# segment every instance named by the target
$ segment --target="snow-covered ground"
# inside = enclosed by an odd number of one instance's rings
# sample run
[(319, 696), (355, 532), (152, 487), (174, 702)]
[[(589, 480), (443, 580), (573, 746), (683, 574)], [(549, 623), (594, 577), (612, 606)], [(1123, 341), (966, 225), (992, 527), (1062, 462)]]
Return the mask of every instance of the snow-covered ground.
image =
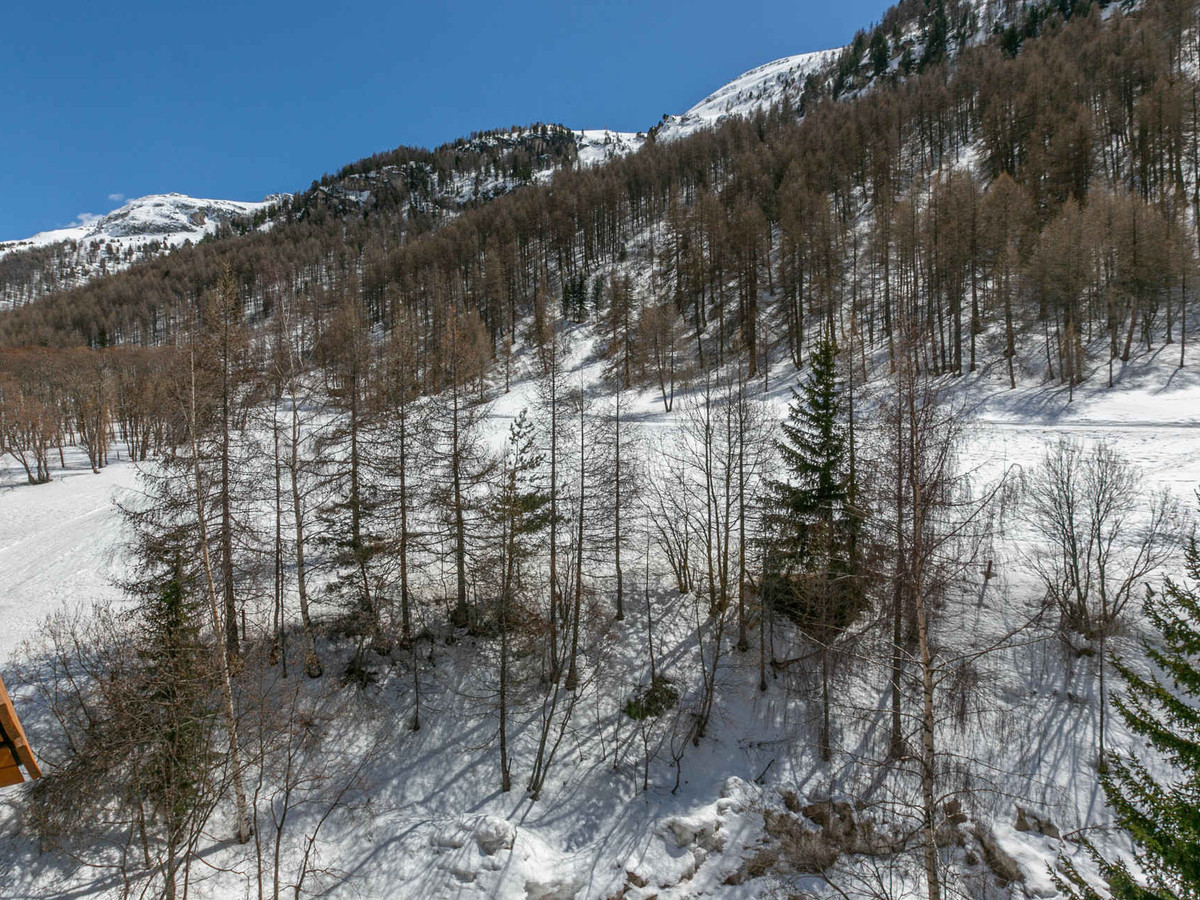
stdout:
[[(485, 641), (421, 644), (422, 729), (410, 732), (412, 669), (403, 658), (384, 665), (380, 682), (363, 695), (343, 687), (344, 715), (324, 752), (352, 759), (373, 747), (358, 796), (368, 807), (337, 814), (325, 827), (320, 845), (322, 866), (345, 880), (316, 877), (307, 886), (335, 885), (335, 896), (378, 898), (624, 898), (763, 897), (783, 888), (820, 890), (820, 878), (753, 876), (746, 869), (765, 846), (769, 816), (784, 812), (790, 790), (804, 803), (832, 796), (873, 797), (852, 760), (871, 741), (872, 718), (853, 712), (876, 707), (883, 671), (876, 663), (838, 678), (838, 768), (821, 767), (812, 742), (812, 684), (786, 673), (773, 677), (767, 693), (757, 691), (757, 654), (726, 651), (712, 727), (700, 746), (684, 748), (679, 790), (672, 794), (671, 730), (654, 725), (646, 737), (659, 754), (649, 769), (649, 791), (641, 791), (643, 745), (636, 725), (621, 712), (625, 701), (645, 681), (644, 616), (633, 597), (629, 618), (591, 632), (577, 707), (542, 799), (532, 802), (523, 790), (543, 709), (530, 685), (512, 723), (515, 785), (510, 795), (498, 792), (492, 694), (483, 660), (493, 651)], [(1053, 641), (1013, 648), (979, 663), (981, 707), (976, 725), (943, 727), (941, 749), (971, 755), (981, 766), (976, 809), (986, 814), (996, 841), (1021, 867), (1025, 881), (1014, 896), (1054, 896), (1045, 868), (1070, 843), (1015, 828), (1014, 801), (1051, 818), (1064, 833), (1105, 818), (1090, 760), (1096, 730), (1093, 679), (1085, 662), (1069, 662)], [(1176, 368), (1176, 347), (1125, 366), (1112, 390), (1099, 370), (1069, 400), (1064, 388), (1030, 379), (1011, 392), (998, 370), (964, 377), (951, 388), (953, 396), (972, 412), (962, 464), (990, 478), (1011, 465), (1034, 465), (1048, 442), (1063, 435), (1108, 442), (1143, 468), (1148, 486), (1169, 486), (1186, 502), (1200, 480), (1200, 372)], [(120, 518), (112, 503), (136, 488), (133, 466), (116, 462), (95, 476), (77, 456), (47, 486), (27, 486), (9, 465), (0, 499), (0, 661), (11, 662), (15, 648), (48, 612), (119, 594), (110, 582), (122, 572)], [(119, 887), (56, 857), (40, 855), (15, 818), (17, 791), (3, 796), (0, 817), (0, 897), (117, 896)], [(1021, 563), (1023, 532), (1016, 526), (1000, 539), (998, 577), (976, 603), (949, 612), (964, 641), (985, 641), (1011, 628), (1037, 601)], [(694, 699), (698, 633), (692, 597), (678, 596), (657, 578), (652, 600), (661, 667), (682, 691), (681, 709)], [(243, 896), (252, 855), (216, 834), (209, 859), (217, 868), (198, 873), (195, 897)], [(669, 434), (678, 428), (681, 398), (670, 415), (649, 389), (635, 397), (630, 414), (646, 432)], [(579, 329), (570, 358), (571, 381), (597, 388), (601, 368), (588, 329)], [(521, 379), (494, 404), (492, 438), (501, 439), (512, 416), (533, 403), (533, 382)], [(993, 877), (977, 864), (957, 886), (969, 896), (991, 896)], [(791, 387), (780, 368), (767, 398), (781, 414)], [(883, 864), (897, 885), (907, 884), (907, 862), (898, 857)], [(867, 878), (849, 856), (841, 861), (845, 878)], [(301, 683), (303, 691), (335, 690), (327, 680)], [(1129, 738), (1115, 726), (1112, 742), (1127, 747)], [(285, 868), (297, 866), (294, 848), (284, 853)], [(1095, 832), (1106, 847), (1122, 846)]]
[(0, 663), (6, 662), (21, 643), (33, 634), (39, 624), (51, 611), (77, 606), (88, 607), (94, 601), (121, 596), (114, 582), (124, 575), (121, 518), (114, 502), (136, 487), (134, 466), (126, 462), (115, 462), (94, 475), (83, 454), (69, 447), (65, 453), (66, 471), (55, 468), (53, 482), (43, 485), (29, 485), (23, 470), (6, 455), (0, 463), (0, 611)]

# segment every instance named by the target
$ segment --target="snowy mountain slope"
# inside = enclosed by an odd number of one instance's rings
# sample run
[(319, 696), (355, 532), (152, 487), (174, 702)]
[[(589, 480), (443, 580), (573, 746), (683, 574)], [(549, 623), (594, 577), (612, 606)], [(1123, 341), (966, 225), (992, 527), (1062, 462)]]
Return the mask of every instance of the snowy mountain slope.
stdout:
[(798, 96), (807, 76), (817, 72), (836, 59), (841, 48), (799, 54), (779, 59), (747, 71), (720, 88), (679, 116), (667, 116), (657, 131), (658, 138), (670, 140), (688, 136), (704, 128), (717, 126), (724, 119), (747, 115), (781, 101), (786, 96)]
[[(891, 840), (916, 808), (911, 765), (885, 763), (879, 753), (886, 654), (868, 642), (860, 664), (837, 676), (834, 765), (817, 759), (812, 675), (783, 666), (759, 689), (755, 640), (738, 654), (730, 639), (712, 677), (721, 684), (711, 732), (692, 747), (680, 736), (680, 769), (669, 764), (678, 732), (634, 722), (621, 707), (647, 680), (640, 631), (655, 627), (662, 670), (680, 690), (682, 716), (696, 707), (706, 634), (700, 595), (674, 592), (661, 581), (664, 563), (647, 549), (647, 585), (625, 622), (613, 622), (603, 599), (589, 608), (578, 707), (542, 801), (520, 792), (537, 740), (538, 687), (519, 684), (511, 735), (517, 790), (505, 796), (496, 790), (494, 640), (450, 632), (436, 609), (415, 648), (371, 656), (374, 687), (340, 691), (340, 702), (358, 709), (318, 737), (328, 758), (349, 766), (362, 761), (354, 803), (331, 819), (318, 847), (326, 873), (334, 896), (576, 898), (831, 896), (820, 879), (765, 867), (780, 820), (814, 834), (813, 818), (797, 814), (805, 803), (842, 800), (858, 820)], [(1047, 869), (1059, 853), (1082, 856), (1072, 837), (1085, 828), (1108, 855), (1129, 849), (1125, 838), (1108, 830), (1095, 772), (1098, 711), (1094, 663), (1065, 649), (1047, 634), (984, 653), (1039, 610), (1043, 592), (1028, 568), (1037, 536), (1017, 514), (1002, 524), (984, 568), (972, 566), (967, 587), (938, 611), (939, 696), (947, 695), (937, 735), (948, 784), (968, 798), (967, 820), (949, 827), (943, 857), (953, 870), (948, 894), (981, 898), (1054, 896)], [(1200, 384), (1193, 369), (1176, 368), (1174, 350), (1140, 356), (1120, 370), (1114, 391), (1094, 369), (1073, 396), (1029, 369), (1011, 392), (997, 366), (966, 374), (950, 389), (974, 414), (960, 462), (981, 481), (1036, 464), (1046, 445), (1067, 434), (1091, 446), (1105, 441), (1145, 468), (1148, 480), (1185, 498), (1200, 481), (1200, 458), (1195, 452)], [(22, 601), (8, 612), (23, 633), (34, 618), (13, 613), (55, 608), (70, 597), (105, 595), (94, 574), (116, 566), (97, 552), (119, 544), (119, 517), (95, 503), (110, 488), (130, 494), (131, 470), (119, 465), (91, 477), (77, 459), (61, 482), (0, 497), (0, 533), (23, 536), (0, 548), (0, 580)], [(0, 796), (0, 896), (118, 895), (119, 886), (39, 849), (16, 823), (20, 805)], [(192, 885), (197, 898), (245, 895), (253, 878), (254, 850), (228, 843), (228, 820), (218, 816), (199, 855), (215, 864)], [(864, 887), (839, 896), (919, 896), (911, 856), (850, 852), (838, 864), (846, 882)], [(697, 129), (803, 83), (797, 68), (782, 60), (746, 74), (744, 87), (705, 99), (689, 126)], [(686, 430), (684, 396), (675, 412), (665, 412), (651, 389), (629, 396), (630, 419), (651, 444), (650, 466), (664, 466), (657, 439), (673, 440)], [(583, 395), (603, 393), (596, 329), (574, 327), (568, 379)], [(500, 443), (511, 420), (537, 398), (519, 354), (514, 386), (493, 405), (487, 438)], [(630, 151), (639, 135), (583, 131), (579, 151), (582, 165)], [(785, 364), (776, 366), (760, 398), (769, 419), (781, 419), (795, 373)], [(998, 878), (976, 829), (984, 829), (1017, 869), (1016, 886)], [(350, 648), (327, 644), (328, 678), (299, 690), (338, 692), (334, 674), (346, 668)], [(861, 394), (868, 409), (892, 388), (880, 366)], [(1122, 653), (1135, 654), (1140, 625), (1135, 614), (1115, 640)], [(1129, 751), (1138, 745), (1118, 723), (1110, 723), (1114, 747)], [(771, 648), (796, 646), (783, 625), (770, 633)], [(297, 866), (294, 841), (283, 852), (285, 872)], [(887, 876), (888, 892), (870, 892), (870, 878)], [(1036, 829), (1025, 828), (1023, 808), (1035, 810)], [(410, 727), (419, 693), (423, 727)], [(317, 600), (319, 617), (332, 622), (334, 610)], [(368, 201), (369, 194), (345, 192), (346, 201)], [(955, 760), (971, 761), (960, 782)], [(658, 757), (641, 764), (655, 741)]]
[(103, 243), (117, 243), (123, 248), (154, 240), (173, 245), (181, 244), (185, 240), (196, 240), (213, 231), (222, 223), (253, 214), (272, 205), (281, 198), (276, 196), (253, 202), (193, 198), (179, 193), (169, 193), (160, 195), (149, 195), (128, 201), (116, 210), (78, 225), (42, 232), (29, 238), (12, 241), (0, 242), (0, 255), (16, 251), (70, 241), (81, 243), (96, 241)]
[(194, 198), (178, 193), (137, 197), (108, 214), (69, 227), (45, 231), (28, 238), (0, 243), (0, 262), (9, 257), (10, 264), (23, 253), (37, 263), (21, 273), (21, 278), (0, 278), (0, 309), (21, 305), (49, 292), (75, 287), (97, 276), (123, 270), (136, 263), (171, 251), (189, 242), (194, 243), (215, 232), (223, 225), (267, 211), (282, 199), (282, 194), (254, 202)]
[[(838, 48), (789, 56), (757, 67), (738, 76), (679, 115), (666, 115), (654, 129), (657, 140), (677, 140), (718, 125), (725, 119), (748, 115), (779, 102), (786, 96), (797, 96), (807, 76), (817, 72), (836, 59), (842, 49)], [(587, 129), (575, 132), (578, 148), (578, 162), (584, 166), (598, 164), (637, 151), (646, 142), (647, 132), (622, 132)]]
[(602, 163), (614, 158), (634, 152), (641, 147), (645, 140), (645, 132), (619, 132), (603, 129), (586, 129), (575, 132), (578, 150), (578, 160), (581, 165), (588, 166)]
[[(680, 115), (668, 115), (652, 129), (659, 140), (676, 140), (717, 125), (727, 118), (747, 115), (781, 101), (787, 95), (797, 96), (808, 75), (817, 72), (836, 58), (840, 52), (840, 48), (789, 56), (755, 68), (740, 75)], [(599, 165), (637, 151), (647, 142), (650, 131), (627, 132), (586, 128), (569, 132), (575, 143), (575, 164), (584, 167)], [(438, 197), (454, 204), (465, 204), (494, 198), (517, 188), (526, 182), (506, 171), (459, 172), (439, 186)], [(407, 176), (402, 167), (384, 166), (349, 179), (345, 185), (318, 190), (354, 205), (361, 206), (370, 202), (372, 189), (381, 182)], [(487, 134), (457, 142), (452, 146), (476, 151), (482, 148), (511, 147), (537, 135), (531, 130)], [(542, 160), (532, 173), (532, 182), (545, 184), (551, 181), (560, 163)]]
[[(133, 199), (112, 212), (77, 225), (41, 232), (31, 237), (0, 242), (0, 255), (62, 243), (114, 245), (117, 256), (137, 252), (153, 241), (172, 248), (215, 231), (219, 224), (269, 208), (286, 195), (273, 195), (257, 202), (193, 198), (176, 192)], [(759, 66), (738, 76), (678, 116), (667, 116), (658, 132), (661, 138), (677, 139), (715, 125), (727, 117), (747, 115), (780, 100), (787, 93), (800, 88), (805, 77), (835, 59), (840, 50), (834, 49), (790, 56)], [(608, 129), (583, 129), (574, 131), (580, 165), (592, 166), (638, 150), (646, 140), (646, 132), (621, 132)], [(472, 192), (457, 185), (447, 193), (460, 199), (469, 198)]]
[[(176, 192), (136, 198), (107, 214), (75, 225), (41, 232), (28, 238), (0, 242), (0, 261), (9, 258), (8, 271), (0, 270), (0, 309), (17, 307), (52, 292), (65, 290), (166, 253), (217, 231), (222, 224), (267, 211), (287, 195), (273, 195), (257, 202), (193, 198)], [(780, 101), (786, 95), (798, 95), (806, 77), (832, 62), (840, 51), (835, 49), (789, 56), (755, 68), (735, 78), (678, 116), (667, 116), (653, 129), (658, 140), (676, 140), (713, 126), (730, 117), (745, 116)], [(576, 145), (576, 163), (587, 168), (637, 151), (646, 143), (648, 132), (620, 132), (607, 129), (584, 129), (571, 132)], [(523, 182), (508, 172), (472, 173), (463, 172), (439, 186), (438, 195), (456, 206), (486, 200), (519, 187)], [(393, 166), (351, 179), (355, 182), (317, 189), (350, 209), (369, 203), (374, 182), (406, 176)], [(553, 161), (532, 172), (534, 182), (547, 183), (558, 167)], [(465, 146), (518, 140), (523, 134), (473, 138)], [(14, 264), (15, 258), (24, 253), (21, 264)]]

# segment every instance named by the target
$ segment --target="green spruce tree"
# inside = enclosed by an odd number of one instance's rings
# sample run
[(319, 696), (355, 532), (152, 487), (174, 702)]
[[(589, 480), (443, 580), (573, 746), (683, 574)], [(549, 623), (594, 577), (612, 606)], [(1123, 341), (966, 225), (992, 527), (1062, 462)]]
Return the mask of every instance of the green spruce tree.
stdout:
[(165, 858), (161, 867), (164, 897), (175, 897), (176, 881), (186, 863), (189, 835), (208, 814), (211, 772), (220, 760), (213, 746), (216, 686), (210, 651), (201, 637), (202, 603), (194, 585), (189, 584), (179, 558), (161, 569), (164, 579), (158, 589), (148, 588), (135, 614), (139, 621), (136, 644), (142, 667), (125, 675), (135, 686), (129, 707), (132, 719), (144, 727), (132, 778), (144, 803), (160, 824)]
[[(1115, 900), (1200, 900), (1200, 588), (1200, 550), (1193, 536), (1186, 550), (1187, 585), (1167, 579), (1162, 593), (1149, 593), (1145, 605), (1146, 615), (1161, 639), (1161, 647), (1145, 642), (1145, 653), (1157, 671), (1144, 678), (1125, 661), (1113, 659), (1127, 692), (1113, 703), (1129, 730), (1170, 763), (1174, 771), (1169, 779), (1158, 778), (1134, 755), (1114, 755), (1107, 759), (1100, 781), (1117, 823), (1132, 837), (1145, 879), (1136, 879), (1123, 862), (1106, 860), (1093, 846), (1090, 851)], [(1059, 888), (1077, 900), (1100, 900), (1104, 896), (1065, 859)]]
[(922, 71), (945, 60), (948, 50), (949, 25), (944, 0), (936, 0), (931, 9), (928, 22), (925, 31), (925, 46), (919, 63), (918, 70)]
[(776, 444), (787, 478), (769, 482), (769, 506), (766, 514), (767, 540), (763, 597), (774, 610), (794, 622), (818, 648), (821, 656), (823, 709), (821, 739), (822, 758), (830, 758), (829, 689), (830, 650), (839, 635), (854, 622), (864, 608), (859, 547), (863, 516), (858, 508), (852, 435), (844, 388), (838, 377), (836, 344), (831, 335), (822, 336), (811, 357), (811, 368), (799, 392), (794, 392), (788, 418), (781, 426), (783, 437)]
[(887, 71), (890, 61), (890, 48), (888, 40), (883, 28), (879, 27), (873, 32), (869, 48), (869, 54), (873, 76), (878, 77)]

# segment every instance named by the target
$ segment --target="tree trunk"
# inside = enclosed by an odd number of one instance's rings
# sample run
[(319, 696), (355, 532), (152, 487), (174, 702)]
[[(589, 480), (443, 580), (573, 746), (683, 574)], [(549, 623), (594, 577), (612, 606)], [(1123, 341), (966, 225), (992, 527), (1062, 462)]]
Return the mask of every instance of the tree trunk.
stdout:
[(221, 354), (222, 377), (221, 398), (221, 471), (220, 494), (220, 537), (222, 592), (224, 604), (226, 650), (235, 657), (239, 652), (233, 560), (233, 534), (230, 471), (231, 439), (231, 397), (228, 322), (223, 324)]
[(625, 617), (623, 603), (624, 596), (623, 587), (623, 576), (621, 560), (622, 539), (621, 526), (621, 490), (622, 484), (621, 459), (621, 406), (622, 394), (618, 391), (616, 399), (615, 416), (614, 446), (615, 450), (614, 507), (614, 559), (616, 575), (616, 621), (622, 621)]
[(194, 348), (190, 355), (191, 386), (189, 427), (193, 462), (194, 489), (201, 554), (221, 675), (223, 710), (229, 748), (235, 797), (235, 810), (237, 822), (237, 841), (245, 844), (251, 836), (252, 824), (247, 812), (247, 801), (237, 729), (237, 718), (233, 698), (231, 668), (231, 654), (225, 651), (226, 643), (210, 556), (201, 479), (199, 448), (196, 430), (196, 398)]
[(456, 627), (461, 628), (469, 626), (469, 609), (467, 601), (465, 531), (465, 525), (461, 481), (461, 453), (459, 427), (459, 406), (460, 400), (456, 366), (452, 376), (454, 382), (452, 389), (452, 437), (451, 460), (454, 528), (454, 555), (456, 574), (456, 605), (451, 617), (451, 623)]
[(299, 482), (299, 450), (300, 428), (296, 382), (293, 369), (291, 381), (292, 403), (290, 475), (296, 548), (295, 552), (297, 585), (303, 630), (305, 635), (305, 674), (311, 678), (319, 678), (324, 669), (316, 652), (313, 625), (310, 614), (307, 586), (307, 574), (304, 551), (304, 526), (303, 507)]

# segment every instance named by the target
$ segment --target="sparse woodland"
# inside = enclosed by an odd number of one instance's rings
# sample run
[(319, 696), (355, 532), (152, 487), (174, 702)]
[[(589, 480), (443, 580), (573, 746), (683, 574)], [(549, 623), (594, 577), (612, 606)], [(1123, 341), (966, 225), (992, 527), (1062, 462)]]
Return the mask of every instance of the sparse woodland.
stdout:
[[(1143, 675), (1112, 654), (1187, 543), (1188, 500), (1145, 491), (1136, 464), (1107, 447), (1063, 441), (1036, 466), (983, 479), (960, 463), (970, 417), (954, 390), (961, 377), (987, 370), (1008, 383), (1119, 384), (1123, 361), (1169, 344), (1173, 366), (1191, 366), (1200, 236), (1200, 9), (1191, 2), (1012, 4), (983, 8), (905, 0), (780, 105), (674, 142), (650, 140), (639, 152), (587, 169), (572, 167), (572, 133), (552, 126), (483, 134), (433, 152), (402, 150), (357, 162), (282, 205), (271, 229), (229, 233), (2, 313), (0, 326), (0, 443), (38, 491), (79, 447), (96, 473), (119, 459), (139, 464), (140, 490), (122, 501), (132, 563), (125, 604), (51, 620), (24, 666), (44, 722), (37, 729), (48, 776), (29, 793), (24, 816), (44, 847), (80, 863), (119, 896), (186, 897), (214, 839), (250, 847), (238, 872), (247, 895), (300, 897), (344, 882), (320, 851), (331, 829), (370, 808), (369, 773), (414, 734), (456, 715), (471, 723), (471, 754), (494, 769), (494, 790), (543, 802), (582, 756), (583, 733), (633, 793), (680, 790), (716, 746), (731, 710), (758, 694), (804, 700), (799, 755), (814, 771), (807, 807), (764, 812), (769, 842), (731, 878), (771, 877), (781, 891), (814, 876), (838, 896), (990, 897), (1021, 889), (990, 818), (1007, 803), (995, 765), (970, 749), (1013, 722), (985, 686), (992, 667), (1031, 646), (1094, 681), (1098, 718), (1082, 741), (1111, 798), (1144, 774), (1111, 744), (1113, 678), (1147, 690)], [(1035, 534), (1036, 551), (1004, 563), (1025, 576), (998, 578), (1006, 528)], [(1156, 896), (1197, 897), (1196, 878), (1166, 867)], [(504, 187), (439, 206), (440, 186), (463, 181)], [(1002, 630), (971, 631), (983, 607), (1006, 611)], [(784, 417), (768, 395), (783, 383), (794, 389)], [(447, 666), (456, 673), (454, 692), (430, 693)], [(1093, 890), (1075, 868), (1060, 885)], [(1119, 717), (1137, 716), (1137, 701), (1117, 701)]]

